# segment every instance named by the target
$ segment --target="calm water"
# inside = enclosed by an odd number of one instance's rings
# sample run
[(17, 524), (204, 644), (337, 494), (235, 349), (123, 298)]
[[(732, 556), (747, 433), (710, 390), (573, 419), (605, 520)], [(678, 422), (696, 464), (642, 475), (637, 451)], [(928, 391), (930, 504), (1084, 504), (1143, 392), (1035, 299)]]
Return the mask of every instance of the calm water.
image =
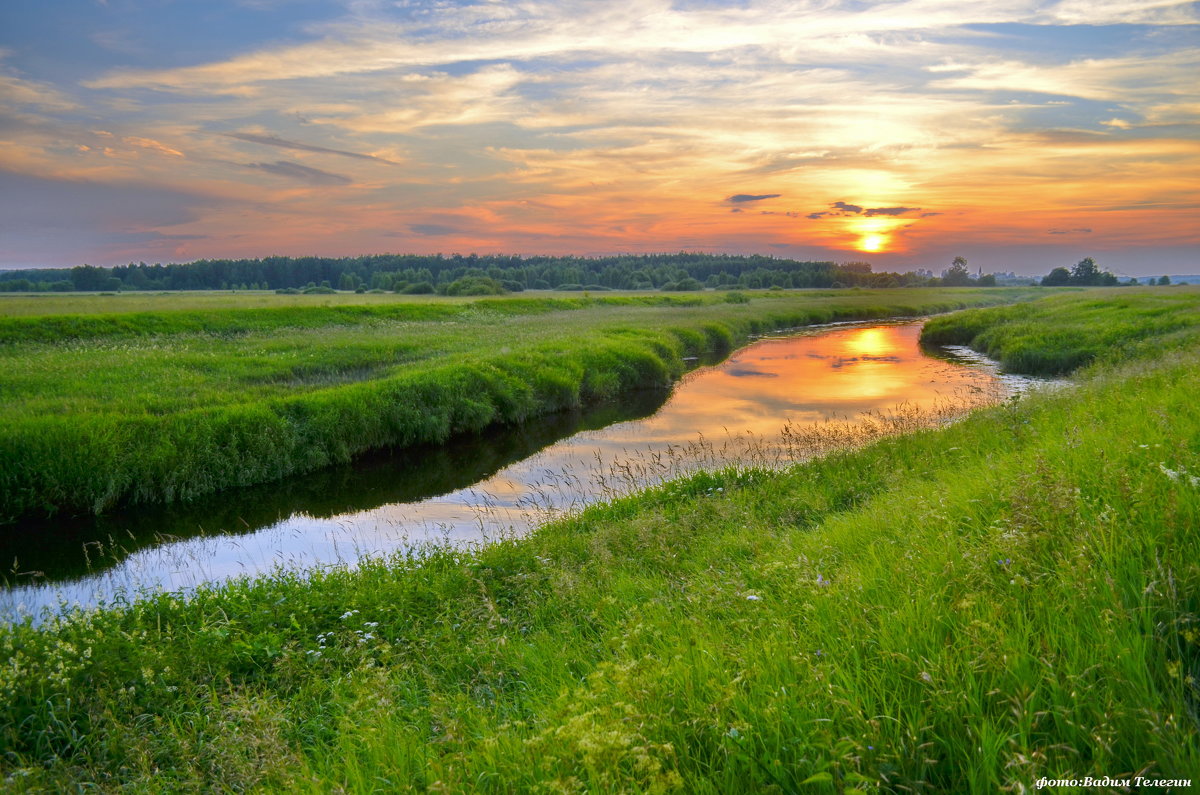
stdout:
[(890, 411), (900, 404), (921, 409), (983, 395), (1002, 397), (1029, 387), (1031, 380), (999, 375), (986, 361), (960, 351), (931, 355), (918, 347), (920, 322), (833, 325), (755, 342), (717, 365), (696, 368), (670, 391), (640, 393), (618, 406), (546, 418), (533, 427), (498, 432), (443, 447), (413, 450), (180, 507), (151, 509), (92, 520), (13, 528), (0, 537), (0, 561), (13, 562), (0, 598), (0, 617), (10, 619), (61, 604), (92, 606), (146, 589), (185, 590), (198, 584), (289, 567), (344, 565), (427, 541), (475, 542), (524, 532), (554, 515), (698, 468), (737, 463), (774, 465), (796, 458), (795, 434), (781, 433), (786, 423), (793, 430)]

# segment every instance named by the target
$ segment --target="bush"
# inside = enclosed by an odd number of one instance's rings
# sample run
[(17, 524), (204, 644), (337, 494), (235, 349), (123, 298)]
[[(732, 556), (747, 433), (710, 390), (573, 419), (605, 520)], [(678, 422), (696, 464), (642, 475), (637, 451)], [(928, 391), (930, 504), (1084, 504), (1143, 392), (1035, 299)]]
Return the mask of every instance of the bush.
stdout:
[(669, 282), (660, 288), (664, 291), (699, 291), (705, 289), (703, 284), (695, 278), (687, 277), (675, 282)]
[(493, 278), (484, 276), (468, 276), (459, 279), (445, 286), (444, 294), (450, 296), (502, 295), (508, 292), (503, 284)]
[(423, 281), (408, 285), (397, 291), (406, 294), (431, 294), (435, 292), (434, 285), (427, 281)]

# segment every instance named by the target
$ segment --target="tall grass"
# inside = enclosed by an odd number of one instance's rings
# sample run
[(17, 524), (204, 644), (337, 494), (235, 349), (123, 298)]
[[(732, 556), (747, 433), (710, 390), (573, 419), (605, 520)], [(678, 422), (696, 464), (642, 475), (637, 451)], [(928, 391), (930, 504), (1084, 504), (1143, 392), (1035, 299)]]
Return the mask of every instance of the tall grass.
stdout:
[(1031, 291), (913, 291), (824, 291), (727, 303), (718, 295), (686, 297), (649, 296), (561, 299), (512, 298), (470, 302), (400, 300), (370, 305), (291, 306), (121, 313), (101, 312), (7, 317), (0, 325), (0, 522), (31, 513), (99, 513), (118, 505), (182, 500), (236, 486), (268, 482), (349, 460), (369, 450), (432, 443), (497, 424), (519, 424), (541, 415), (642, 388), (663, 387), (683, 370), (683, 358), (708, 350), (726, 350), (753, 333), (818, 322), (922, 313), (1021, 298)]
[(1164, 349), (1184, 349), (1194, 346), (1200, 326), (1197, 304), (1200, 288), (1188, 286), (1170, 289), (1123, 289), (1118, 293), (1093, 290), (1054, 296), (1037, 302), (963, 312), (930, 321), (923, 330), (922, 341), (937, 345), (968, 345), (1000, 361), (1007, 369), (1018, 372), (1052, 374), (1066, 373), (1097, 360), (1113, 361), (1119, 358), (1133, 358)]
[(749, 466), (699, 474), (583, 511), (523, 539), (472, 550), (431, 548), (349, 570), (289, 574), (202, 590), (186, 601), (167, 594), (64, 620), (44, 630), (18, 625), (0, 633), (0, 767), (13, 790), (63, 789), (570, 792), (1024, 791), (1042, 777), (1200, 777), (1200, 417), (1193, 405), (1200, 382), (1200, 352), (1194, 346), (1093, 368), (1077, 386), (979, 411), (957, 424), (883, 440), (861, 451), (831, 441), (831, 454), (779, 473)]

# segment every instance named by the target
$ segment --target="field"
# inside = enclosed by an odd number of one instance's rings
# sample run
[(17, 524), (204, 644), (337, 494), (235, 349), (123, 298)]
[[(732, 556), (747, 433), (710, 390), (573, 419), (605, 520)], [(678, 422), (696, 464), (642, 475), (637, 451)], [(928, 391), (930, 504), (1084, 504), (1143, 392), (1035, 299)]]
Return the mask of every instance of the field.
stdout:
[(180, 294), (176, 295), (0, 296), (0, 522), (32, 514), (99, 513), (118, 505), (170, 502), (313, 471), (376, 449), (442, 442), (454, 434), (477, 432), (493, 424), (512, 424), (635, 389), (665, 386), (683, 370), (683, 356), (727, 349), (754, 333), (815, 322), (919, 314), (1028, 298), (1035, 290), (856, 290), (789, 293), (579, 296), (474, 300), (378, 295)]
[(1078, 338), (1055, 330), (1065, 324), (1106, 341), (1072, 387), (979, 411), (959, 423), (844, 451), (779, 472), (741, 469), (702, 474), (583, 511), (525, 538), (473, 551), (433, 549), (351, 571), (279, 576), (204, 591), (185, 601), (170, 595), (63, 621), (43, 631), (20, 625), (0, 634), (0, 768), (14, 790), (583, 792), (1023, 791), (1042, 778), (1200, 777), (1200, 414), (1194, 406), (1200, 379), (1199, 290), (1100, 291), (945, 318), (929, 334), (1037, 348), (1044, 362), (1061, 361)]

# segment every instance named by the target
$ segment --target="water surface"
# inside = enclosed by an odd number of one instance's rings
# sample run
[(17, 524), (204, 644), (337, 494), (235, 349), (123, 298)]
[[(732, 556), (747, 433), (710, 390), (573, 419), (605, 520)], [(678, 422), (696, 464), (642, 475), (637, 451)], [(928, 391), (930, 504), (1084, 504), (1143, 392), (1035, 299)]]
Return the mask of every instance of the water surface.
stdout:
[(1028, 387), (1031, 380), (1002, 376), (982, 357), (942, 351), (935, 355), (919, 348), (920, 321), (890, 323), (840, 324), (759, 340), (718, 364), (694, 369), (669, 391), (647, 391), (626, 398), (621, 405), (548, 417), (524, 428), (502, 429), (435, 448), (419, 448), (265, 486), (234, 491), (183, 506), (147, 509), (95, 519), (12, 528), (0, 537), (0, 561), (15, 561), (0, 599), (0, 617), (10, 619), (61, 604), (88, 606), (112, 602), (146, 589), (184, 590), (202, 583), (267, 572), (276, 567), (348, 566), (365, 556), (380, 556), (421, 542), (475, 542), (521, 533), (558, 514), (699, 468), (732, 464), (777, 465), (809, 454), (796, 446), (805, 430), (862, 420), (902, 405), (911, 412), (1005, 396)]

